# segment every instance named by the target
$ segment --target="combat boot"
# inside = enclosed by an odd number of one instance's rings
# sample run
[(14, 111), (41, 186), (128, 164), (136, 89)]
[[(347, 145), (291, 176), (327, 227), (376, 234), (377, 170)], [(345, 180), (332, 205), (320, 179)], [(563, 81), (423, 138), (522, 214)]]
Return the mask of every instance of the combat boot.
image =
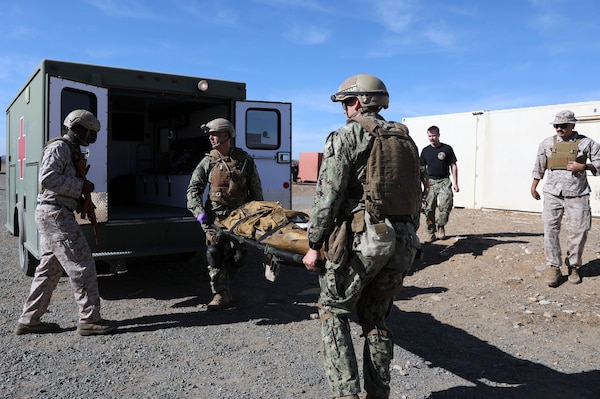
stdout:
[(118, 327), (112, 322), (102, 319), (98, 321), (91, 323), (78, 323), (77, 329), (77, 333), (82, 336), (103, 335), (110, 334), (114, 332)]
[(334, 398), (336, 399), (360, 399), (358, 395), (356, 394), (351, 394), (353, 395), (349, 395), (338, 397)]
[(447, 238), (445, 232), (444, 226), (438, 226), (437, 229), (437, 233), (436, 235), (437, 239), (441, 240), (445, 240)]
[(569, 273), (568, 277), (568, 281), (573, 284), (578, 284), (582, 282), (581, 275), (579, 268), (580, 267), (570, 266), (568, 268)]
[(227, 289), (222, 292), (215, 294), (211, 302), (207, 305), (207, 309), (211, 311), (226, 309), (232, 306), (232, 298)]
[(559, 267), (555, 266), (547, 265), (545, 271), (544, 270), (545, 281), (549, 287), (558, 287), (560, 284), (562, 279), (562, 275)]
[(53, 333), (61, 331), (61, 329), (59, 325), (55, 323), (40, 322), (40, 323), (33, 325), (29, 325), (18, 323), (14, 331), (15, 335), (34, 334)]
[(436, 239), (436, 235), (433, 233), (428, 233), (424, 241), (424, 243), (431, 243), (435, 241)]

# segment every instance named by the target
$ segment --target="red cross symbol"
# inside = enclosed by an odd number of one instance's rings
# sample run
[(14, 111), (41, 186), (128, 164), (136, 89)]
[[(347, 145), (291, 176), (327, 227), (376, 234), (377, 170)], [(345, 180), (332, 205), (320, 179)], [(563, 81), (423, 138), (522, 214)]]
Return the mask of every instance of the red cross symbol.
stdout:
[(20, 179), (22, 180), (24, 177), (24, 162), (26, 158), (26, 136), (24, 133), (24, 117), (20, 117), (20, 135), (17, 140), (18, 154), (18, 158), (20, 173)]

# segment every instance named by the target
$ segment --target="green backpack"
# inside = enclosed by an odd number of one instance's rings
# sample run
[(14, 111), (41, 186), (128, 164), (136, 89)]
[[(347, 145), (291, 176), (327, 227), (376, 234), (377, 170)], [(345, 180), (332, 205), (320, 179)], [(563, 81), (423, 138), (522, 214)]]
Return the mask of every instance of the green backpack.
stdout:
[(420, 163), (418, 149), (409, 134), (408, 128), (403, 124), (396, 122), (376, 121), (360, 115), (352, 118), (374, 137), (367, 165), (363, 198), (368, 212), (379, 220), (386, 218), (405, 218), (409, 221), (419, 214), (422, 194), (420, 175)]

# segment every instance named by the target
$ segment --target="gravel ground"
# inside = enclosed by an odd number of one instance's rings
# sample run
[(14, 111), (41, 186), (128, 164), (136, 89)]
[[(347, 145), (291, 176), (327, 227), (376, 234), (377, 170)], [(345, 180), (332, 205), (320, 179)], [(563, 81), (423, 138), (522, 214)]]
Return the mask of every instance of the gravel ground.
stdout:
[[(119, 322), (117, 334), (101, 337), (80, 337), (75, 333), (77, 314), (68, 279), (61, 279), (45, 321), (58, 322), (65, 330), (57, 334), (14, 336), (13, 330), (31, 280), (18, 271), (17, 239), (4, 231), (0, 236), (0, 255), (2, 259), (0, 302), (0, 398), (298, 398), (317, 399), (330, 397), (322, 367), (318, 321), (310, 319), (318, 292), (317, 276), (299, 267), (284, 267), (275, 284), (264, 279), (260, 253), (253, 253), (250, 263), (240, 271), (232, 287), (236, 307), (223, 312), (205, 312), (199, 305), (211, 300), (206, 271), (200, 258), (156, 259), (130, 264), (128, 273), (116, 275), (99, 266), (99, 280), (104, 317)], [(538, 215), (456, 209), (448, 227), (449, 239), (426, 246), (424, 257), (405, 281), (405, 289), (398, 295), (388, 323), (394, 333), (395, 355), (392, 365), (392, 398), (600, 398), (600, 360), (596, 352), (600, 341), (599, 262), (597, 258), (599, 230), (594, 226), (586, 253), (587, 264), (583, 283), (575, 287), (567, 282), (554, 290), (545, 286), (541, 278), (541, 223)], [(294, 185), (295, 209), (307, 210), (313, 186)], [(4, 174), (0, 181), (1, 224), (5, 224)], [(363, 347), (357, 324), (353, 329), (359, 357)]]

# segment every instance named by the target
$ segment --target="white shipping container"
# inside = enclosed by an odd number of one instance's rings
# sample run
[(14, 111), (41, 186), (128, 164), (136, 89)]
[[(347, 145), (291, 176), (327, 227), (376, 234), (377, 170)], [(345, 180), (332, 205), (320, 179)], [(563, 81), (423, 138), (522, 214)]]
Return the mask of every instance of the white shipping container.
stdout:
[[(452, 146), (457, 157), (459, 193), (455, 193), (454, 200), (455, 207), (495, 209), (534, 212), (542, 212), (542, 200), (537, 201), (532, 198), (530, 191), (532, 180), (532, 172), (539, 143), (544, 139), (555, 134), (552, 122), (556, 113), (567, 109), (573, 111), (580, 122), (574, 128), (578, 132), (600, 142), (600, 101), (585, 102), (491, 111), (478, 111), (407, 118), (403, 119), (420, 150), (429, 144), (427, 137), (427, 129), (434, 124), (440, 128), (440, 141)], [(600, 176), (594, 178), (589, 171), (588, 179), (592, 192), (590, 196), (593, 216), (600, 216)], [(538, 185), (538, 191), (542, 195), (544, 179)]]

